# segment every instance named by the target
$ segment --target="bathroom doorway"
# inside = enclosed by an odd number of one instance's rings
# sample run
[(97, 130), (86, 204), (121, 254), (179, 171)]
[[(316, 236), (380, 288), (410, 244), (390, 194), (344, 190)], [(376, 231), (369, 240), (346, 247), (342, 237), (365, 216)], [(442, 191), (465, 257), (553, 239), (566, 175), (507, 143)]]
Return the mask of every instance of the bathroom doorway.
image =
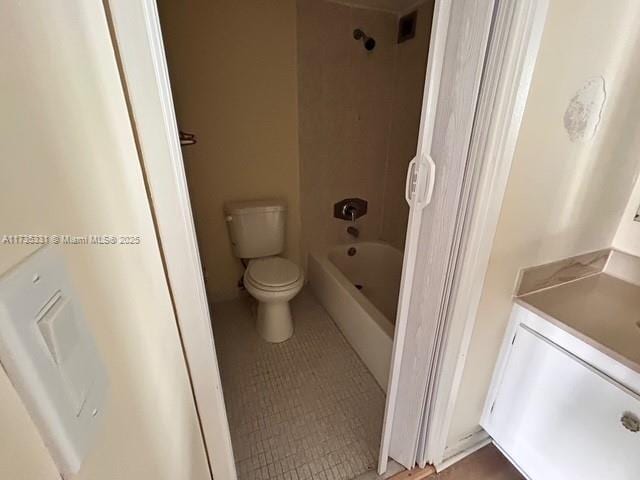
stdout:
[[(295, 343), (288, 341), (267, 350), (265, 344), (248, 343), (234, 347), (233, 340), (222, 344), (216, 333), (216, 347), (207, 343), (213, 338), (206, 330), (211, 328), (199, 274), (198, 251), (194, 243), (195, 237), (191, 223), (191, 208), (197, 208), (193, 192), (191, 206), (185, 195), (186, 189), (180, 151), (176, 142), (178, 137), (173, 115), (173, 107), (160, 39), (157, 15), (154, 2), (145, 1), (140, 12), (126, 4), (114, 1), (112, 8), (116, 13), (116, 34), (120, 51), (121, 70), (126, 82), (132, 115), (135, 119), (136, 131), (149, 184), (166, 264), (168, 278), (174, 294), (176, 310), (185, 346), (185, 352), (192, 377), (195, 399), (198, 406), (204, 439), (211, 458), (211, 466), (216, 475), (228, 478), (235, 478), (238, 459), (232, 459), (226, 414), (231, 414), (230, 406), (225, 409), (221, 394), (215, 350), (228, 349), (237, 358), (236, 369), (230, 377), (244, 376), (249, 379), (253, 373), (256, 380), (243, 392), (241, 385), (238, 405), (245, 401), (249, 409), (265, 407), (262, 397), (267, 400), (265, 411), (273, 415), (270, 422), (296, 410), (295, 405), (304, 409), (316, 400), (334, 396), (334, 406), (340, 409), (347, 405), (361, 406), (367, 403), (365, 392), (374, 392), (367, 387), (357, 389), (357, 396), (365, 400), (354, 403), (341, 402), (351, 390), (339, 388), (339, 382), (331, 384), (327, 372), (320, 369), (329, 366), (329, 371), (334, 372), (344, 366), (346, 371), (363, 372), (369, 379), (366, 383), (382, 390), (381, 383), (373, 372), (373, 368), (364, 361), (364, 356), (349, 338), (327, 306), (323, 307), (310, 289), (306, 290), (296, 300), (309, 317), (299, 325), (308, 325), (309, 335), (293, 336), (301, 343), (307, 342), (310, 347), (298, 349), (312, 354), (307, 357), (291, 357)], [(476, 3), (454, 2), (439, 2), (440, 9), (436, 11), (436, 42), (431, 41), (426, 90), (429, 94), (423, 104), (417, 156), (409, 167), (407, 190), (402, 192), (411, 205), (410, 217), (402, 276), (406, 284), (400, 300), (400, 314), (397, 318), (393, 367), (389, 384), (386, 402), (386, 414), (379, 469), (388, 473), (387, 456), (402, 460), (403, 464), (409, 467), (422, 462), (416, 451), (418, 441), (407, 449), (402, 449), (402, 442), (396, 442), (400, 429), (394, 427), (410, 425), (416, 437), (424, 431), (420, 420), (423, 416), (425, 404), (420, 404), (419, 387), (403, 388), (402, 383), (413, 378), (426, 384), (433, 373), (429, 368), (430, 361), (406, 348), (408, 344), (412, 348), (420, 343), (421, 335), (428, 331), (433, 335), (432, 340), (442, 339), (432, 330), (437, 323), (415, 317), (407, 318), (407, 309), (411, 308), (409, 300), (417, 265), (425, 258), (439, 258), (439, 262), (446, 264), (449, 260), (447, 256), (453, 242), (435, 236), (435, 241), (417, 249), (423, 212), (434, 212), (433, 207), (426, 209), (431, 201), (440, 206), (432, 220), (437, 224), (437, 219), (453, 222), (456, 228), (462, 225), (455, 221), (457, 207), (441, 203), (446, 195), (455, 196), (463, 170), (460, 166), (464, 164), (473, 121), (491, 16), (494, 3), (488, 0)], [(240, 137), (231, 135), (215, 138), (226, 144), (214, 147), (214, 156), (191, 156), (187, 146), (183, 150), (185, 167), (189, 176), (189, 161), (195, 158), (221, 168), (222, 178), (232, 185), (234, 193), (249, 185), (251, 193), (270, 186), (275, 176), (261, 178), (259, 182), (249, 183), (246, 173), (252, 155), (256, 156), (284, 179), (292, 172), (288, 163), (278, 164), (271, 161), (290, 157), (280, 154), (288, 152), (274, 136), (278, 129), (274, 118), (280, 120), (280, 125), (298, 125), (298, 108), (291, 109), (291, 104), (282, 101), (281, 95), (265, 96), (264, 91), (239, 88), (223, 98), (234, 108), (227, 111), (207, 109), (205, 120), (213, 122), (217, 129), (229, 124), (235, 126), (248, 123), (251, 128), (250, 135)], [(292, 444), (288, 429), (297, 424), (289, 422), (272, 423), (273, 428), (265, 428), (265, 419), (261, 416), (242, 427), (247, 438), (262, 442), (260, 446), (253, 442), (248, 447), (250, 458), (244, 458), (239, 461), (248, 461), (248, 472), (258, 476), (294, 476), (313, 477), (312, 468), (321, 468), (315, 475), (348, 478), (358, 472), (341, 469), (345, 460), (338, 455), (329, 457), (315, 438), (296, 437), (295, 446), (302, 445), (303, 465), (295, 466), (296, 459), (291, 459), (289, 446), (272, 442), (282, 431)], [(251, 35), (222, 37), (238, 41), (226, 44), (229, 48), (221, 52), (214, 52), (210, 44), (199, 41), (196, 26), (186, 23), (192, 27), (179, 34), (191, 41), (192, 49), (186, 52), (184, 57), (199, 60), (204, 56), (216, 60), (216, 64), (225, 74), (231, 71), (236, 82), (233, 86), (243, 87), (243, 81), (256, 75), (252, 85), (277, 90), (278, 85), (286, 90), (293, 84), (297, 88), (297, 71), (293, 68), (293, 82), (289, 68), (296, 60), (295, 50), (293, 57), (287, 54), (288, 61), (283, 64), (265, 61), (260, 55), (256, 65), (248, 67), (232, 54), (237, 47), (250, 59), (252, 50), (255, 56), (255, 39), (265, 39), (264, 48), (282, 47), (279, 52), (286, 51), (292, 36), (280, 27), (278, 31), (283, 34), (284, 45), (277, 43), (275, 37), (261, 35), (262, 31), (257, 28)], [(214, 9), (219, 21), (236, 8), (240, 8), (238, 21), (227, 26), (235, 31), (242, 31), (239, 27), (245, 25), (248, 18), (259, 19), (260, 26), (290, 24), (292, 17), (295, 25), (296, 15), (274, 15), (273, 11), (255, 11), (247, 6), (223, 5), (222, 11)], [(251, 304), (247, 305), (221, 298), (213, 298), (208, 284), (209, 303), (213, 306), (214, 330), (216, 319), (216, 311), (222, 312), (221, 303), (230, 313), (231, 321), (228, 325), (231, 330), (249, 325), (252, 319)], [(333, 348), (338, 341), (318, 342), (317, 325), (322, 325), (323, 334), (327, 333), (326, 326), (333, 326), (350, 354), (349, 358), (336, 356), (343, 359), (333, 366), (322, 357)], [(379, 42), (372, 30), (359, 27), (360, 33), (350, 30), (350, 40), (367, 54), (374, 52)], [(308, 415), (303, 414), (297, 416), (304, 423), (298, 431), (309, 433), (309, 426), (319, 436), (333, 435), (325, 430), (318, 433), (317, 426), (336, 425), (335, 419), (328, 415), (311, 417), (317, 422), (308, 422)], [(203, 67), (194, 61), (198, 68), (192, 68), (191, 85), (200, 85), (207, 93), (220, 95), (220, 86), (230, 87), (229, 82), (220, 84), (198, 76)], [(332, 260), (330, 251), (326, 253), (330, 268), (338, 271), (345, 279), (347, 293), (359, 292), (356, 281), (349, 281), (348, 267), (340, 271), (337, 257)], [(230, 158), (242, 167), (239, 176), (234, 177), (232, 168), (226, 163), (228, 159), (219, 153), (230, 143), (239, 146), (239, 151)], [(287, 236), (300, 229), (300, 218), (301, 202), (289, 202), (290, 227)], [(439, 130), (447, 118), (457, 118), (462, 120), (461, 127), (449, 136)], [(309, 395), (297, 403), (289, 401), (295, 397), (295, 389), (304, 390), (309, 379), (317, 388), (308, 391)], [(208, 135), (199, 135), (196, 131), (194, 135), (182, 135), (186, 143), (198, 142), (194, 147), (205, 141), (212, 142)], [(205, 278), (214, 279), (224, 278), (224, 268), (210, 270), (205, 263)], [(200, 233), (202, 221), (197, 218), (198, 240), (204, 255), (204, 250), (212, 247)], [(203, 205), (213, 201), (214, 192), (204, 189), (197, 198)], [(358, 416), (340, 413), (334, 417), (347, 426)], [(249, 110), (237, 108), (237, 101), (243, 94), (250, 99)], [(274, 409), (272, 393), (279, 397), (279, 407), (288, 403), (295, 408)], [(295, 256), (296, 242), (288, 242), (284, 255)], [(434, 188), (435, 164), (428, 153), (434, 154), (438, 160), (439, 176)], [(149, 82), (157, 82), (159, 99), (150, 94)], [(425, 370), (418, 375), (410, 368), (406, 368), (410, 363), (419, 364)], [(467, 52), (467, 61), (463, 65), (455, 61), (461, 51)], [(464, 92), (467, 102), (450, 102), (460, 92)], [(310, 374), (294, 379), (290, 373), (296, 374), (309, 366), (316, 367), (305, 370)], [(177, 116), (182, 128), (189, 130), (181, 121), (181, 105), (176, 101)], [(157, 101), (159, 115), (151, 115), (154, 109), (142, 108), (146, 101), (144, 108)], [(282, 457), (285, 461), (273, 462), (274, 453), (289, 452)], [(231, 248), (225, 235), (225, 246), (217, 253), (230, 253)], [(504, 6), (504, 12), (497, 18), (510, 18), (510, 6)], [(238, 289), (237, 274), (243, 269), (238, 264), (235, 276), (233, 287)], [(400, 361), (405, 353), (414, 355), (409, 363)], [(174, 35), (165, 30), (164, 37), (167, 44)], [(416, 329), (415, 321), (423, 324), (417, 326), (419, 335), (413, 335), (409, 327)], [(214, 12), (203, 7), (198, 13), (210, 15)], [(240, 314), (232, 313), (237, 306), (244, 308), (244, 312)], [(277, 362), (273, 355), (279, 348), (282, 355)], [(260, 117), (254, 109), (266, 111), (268, 115)], [(237, 337), (245, 342), (247, 336), (241, 331)], [(148, 155), (148, 150), (155, 148), (158, 155)], [(441, 172), (456, 171), (455, 178)], [(263, 150), (264, 142), (271, 145), (273, 149)], [(411, 408), (405, 408), (405, 404), (410, 399), (413, 403)], [(151, 64), (139, 63), (139, 59), (150, 60)], [(260, 136), (261, 129), (267, 129), (269, 134)], [(234, 386), (224, 387), (225, 396)], [(269, 464), (274, 464), (275, 473), (269, 471)], [(323, 464), (321, 459), (327, 459), (334, 464)], [(349, 255), (350, 246), (346, 251), (347, 258), (361, 255)], [(403, 340), (399, 341), (398, 329), (402, 331)], [(176, 17), (185, 14), (182, 10), (175, 12)], [(244, 333), (255, 334), (253, 330), (246, 328)], [(223, 222), (224, 217), (219, 209), (217, 213)], [(344, 227), (349, 223), (342, 219), (340, 224)], [(357, 367), (350, 363), (353, 357), (356, 361)], [(511, 91), (508, 87), (499, 96)], [(170, 159), (161, 156), (170, 152)], [(233, 319), (242, 319), (234, 326)], [(351, 430), (356, 433), (360, 430), (355, 426)], [(513, 131), (507, 122), (507, 129), (498, 129)], [(185, 71), (179, 70), (178, 75), (185, 75)], [(360, 308), (366, 310), (366, 305), (359, 304)], [(337, 444), (346, 446), (343, 439)], [(440, 78), (451, 80), (446, 82), (440, 82)], [(294, 468), (291, 468), (290, 460), (294, 461)], [(473, 28), (463, 29), (464, 24)], [(360, 384), (358, 379), (351, 386)], [(169, 145), (160, 145), (165, 140)], [(267, 438), (258, 438), (266, 433)], [(332, 388), (321, 388), (328, 384)], [(257, 448), (263, 449), (255, 455)], [(318, 276), (316, 283), (323, 280)], [(351, 380), (358, 377), (346, 376)], [(371, 39), (376, 42), (372, 48)], [(320, 68), (319, 75), (325, 74)], [(212, 26), (206, 22), (207, 29)], [(330, 172), (334, 176), (340, 173)], [(184, 288), (190, 284), (193, 288)], [(259, 465), (255, 466), (255, 457)]]
[[(354, 478), (377, 467), (409, 209), (405, 193), (405, 174), (417, 148), (434, 1), (401, 2), (386, 11), (360, 3), (306, 0), (265, 4), (194, 1), (187, 6), (175, 0), (159, 0), (158, 8), (178, 125), (185, 132), (182, 151), (206, 283), (238, 478), (274, 478), (279, 475)], [(256, 300), (246, 290), (245, 265), (230, 242), (229, 227), (241, 213), (230, 206), (231, 202), (284, 199), (287, 220), (284, 251), (275, 253), (298, 265), (305, 275), (306, 287), (290, 301), (295, 334), (287, 340), (273, 345), (256, 333)], [(354, 309), (366, 312), (356, 318), (350, 312)], [(354, 208), (353, 215), (344, 215), (344, 208)]]

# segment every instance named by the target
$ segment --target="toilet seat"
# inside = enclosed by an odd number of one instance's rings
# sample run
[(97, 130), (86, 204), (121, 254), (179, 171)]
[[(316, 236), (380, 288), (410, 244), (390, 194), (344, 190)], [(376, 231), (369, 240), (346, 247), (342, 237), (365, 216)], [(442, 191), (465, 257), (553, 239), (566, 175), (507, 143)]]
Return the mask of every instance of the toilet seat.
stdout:
[(252, 260), (248, 266), (244, 278), (256, 288), (267, 291), (280, 291), (287, 290), (296, 285), (302, 277), (300, 268), (293, 262), (287, 259), (280, 257), (268, 257)]

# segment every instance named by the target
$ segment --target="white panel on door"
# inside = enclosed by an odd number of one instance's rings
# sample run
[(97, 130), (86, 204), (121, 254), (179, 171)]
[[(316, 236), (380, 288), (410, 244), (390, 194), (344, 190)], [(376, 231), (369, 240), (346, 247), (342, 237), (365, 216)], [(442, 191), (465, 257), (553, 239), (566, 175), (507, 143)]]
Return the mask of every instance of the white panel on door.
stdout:
[(107, 390), (107, 378), (105, 370), (66, 271), (63, 256), (56, 247), (43, 247), (0, 278), (0, 361), (34, 421), (61, 473), (74, 473), (78, 471), (97, 430)]
[(640, 415), (640, 401), (634, 393), (604, 376), (553, 344), (523, 327), (519, 327), (509, 354), (494, 404), (483, 425), (500, 447), (532, 480), (600, 480), (604, 479), (627, 480), (640, 478), (640, 433), (634, 430), (633, 419)]
[[(450, 289), (450, 270), (455, 252), (455, 234), (469, 148), (495, 2), (491, 0), (463, 1), (452, 2), (444, 0), (436, 3), (434, 37), (430, 49), (417, 158), (410, 166), (405, 194), (411, 206), (410, 212), (390, 377), (380, 453), (379, 473), (385, 471), (387, 455), (409, 469), (415, 465), (422, 418), (425, 407), (432, 365), (437, 354), (441, 333), (441, 321)], [(433, 59), (441, 56), (441, 63)]]

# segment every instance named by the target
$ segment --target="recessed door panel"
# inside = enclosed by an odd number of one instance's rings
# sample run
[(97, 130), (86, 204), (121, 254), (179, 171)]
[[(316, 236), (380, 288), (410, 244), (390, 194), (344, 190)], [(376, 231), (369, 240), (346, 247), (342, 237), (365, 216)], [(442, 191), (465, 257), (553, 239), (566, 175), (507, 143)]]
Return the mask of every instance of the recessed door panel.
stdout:
[(572, 478), (584, 480), (598, 480), (605, 479), (628, 480), (640, 478), (640, 426), (637, 422), (640, 414), (640, 401), (636, 395), (596, 371), (561, 349), (520, 326), (509, 354), (496, 399), (484, 426), (497, 443), (532, 480), (564, 480)]

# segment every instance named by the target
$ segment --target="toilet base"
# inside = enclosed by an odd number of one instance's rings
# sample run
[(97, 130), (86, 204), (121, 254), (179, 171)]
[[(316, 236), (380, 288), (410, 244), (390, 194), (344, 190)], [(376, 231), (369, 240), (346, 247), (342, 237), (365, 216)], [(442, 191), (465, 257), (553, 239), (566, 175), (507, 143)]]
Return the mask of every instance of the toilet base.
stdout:
[(259, 302), (258, 307), (256, 326), (259, 335), (266, 341), (272, 343), (280, 343), (290, 338), (293, 334), (294, 329), (290, 306), (287, 300), (282, 302)]

